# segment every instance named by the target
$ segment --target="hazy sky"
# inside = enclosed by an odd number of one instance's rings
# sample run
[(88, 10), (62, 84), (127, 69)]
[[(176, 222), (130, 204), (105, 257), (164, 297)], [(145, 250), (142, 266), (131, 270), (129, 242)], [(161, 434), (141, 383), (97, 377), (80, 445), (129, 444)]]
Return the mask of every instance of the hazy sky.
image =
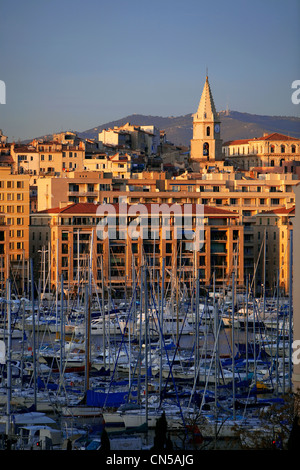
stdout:
[(217, 110), (227, 109), (257, 114), (299, 116), (300, 105), (291, 103), (292, 82), (300, 78), (300, 0), (152, 0), (147, 2), (143, 0), (0, 0), (0, 38), (1, 54), (0, 77), (6, 84), (6, 104), (0, 104), (0, 127), (10, 139), (24, 139), (64, 130), (82, 131), (134, 113), (159, 116), (177, 116), (195, 112), (202, 92), (207, 68)]

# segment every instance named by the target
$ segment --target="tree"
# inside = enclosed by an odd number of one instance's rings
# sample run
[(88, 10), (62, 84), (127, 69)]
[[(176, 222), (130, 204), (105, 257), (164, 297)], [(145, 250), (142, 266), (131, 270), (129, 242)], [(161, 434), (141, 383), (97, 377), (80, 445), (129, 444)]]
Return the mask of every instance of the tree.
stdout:
[(281, 397), (283, 402), (274, 403), (266, 408), (259, 414), (260, 426), (252, 429), (244, 429), (238, 433), (243, 447), (262, 450), (273, 449), (292, 450), (297, 443), (299, 448), (299, 443), (300, 429), (298, 420), (299, 416), (299, 409), (300, 397), (299, 392), (294, 393), (290, 392)]

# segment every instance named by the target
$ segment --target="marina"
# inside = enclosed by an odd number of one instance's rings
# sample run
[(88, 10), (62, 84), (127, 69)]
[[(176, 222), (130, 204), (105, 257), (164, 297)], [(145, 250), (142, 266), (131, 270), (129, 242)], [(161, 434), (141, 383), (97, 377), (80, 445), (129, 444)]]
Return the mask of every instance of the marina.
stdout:
[(200, 296), (200, 281), (196, 278), (191, 298), (182, 288), (175, 297), (165, 295), (161, 284), (154, 283), (146, 266), (137, 274), (135, 288), (125, 299), (113, 298), (108, 290), (108, 296), (101, 298), (87, 286), (80, 298), (73, 301), (75, 307), (67, 297), (56, 296), (55, 300), (42, 300), (33, 296), (28, 299), (12, 299), (10, 282), (7, 283), (7, 297), (1, 299), (2, 310), (2, 350), (0, 396), (1, 415), (0, 424), (2, 435), (9, 439), (14, 449), (66, 449), (67, 445), (77, 450), (100, 447), (103, 430), (107, 432), (112, 446), (130, 449), (130, 439), (136, 439), (141, 449), (150, 449), (154, 444), (157, 425), (162, 416), (166, 419), (169, 438), (176, 449), (222, 448), (228, 446), (239, 448), (252, 448), (254, 435), (269, 435), (271, 444), (277, 434), (286, 439), (278, 425), (269, 426), (268, 413), (278, 413), (291, 387), (292, 361), (291, 351), (292, 335), (292, 305), (288, 298), (254, 298), (250, 289), (236, 294), (233, 275), (230, 289), (220, 293), (213, 289)]

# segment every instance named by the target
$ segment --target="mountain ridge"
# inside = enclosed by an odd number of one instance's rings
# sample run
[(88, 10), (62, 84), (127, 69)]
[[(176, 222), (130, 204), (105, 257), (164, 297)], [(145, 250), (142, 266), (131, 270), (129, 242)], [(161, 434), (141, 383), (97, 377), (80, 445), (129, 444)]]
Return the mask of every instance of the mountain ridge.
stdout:
[[(218, 112), (221, 123), (221, 138), (224, 143), (231, 140), (235, 140), (260, 137), (265, 133), (271, 133), (276, 132), (295, 137), (300, 139), (300, 118), (291, 116), (279, 116), (259, 115), (226, 110)], [(179, 116), (168, 116), (168, 117), (137, 114), (132, 114), (116, 120), (105, 123), (83, 131), (75, 131), (79, 137), (86, 139), (93, 139), (98, 138), (98, 133), (105, 129), (121, 126), (128, 122), (133, 125), (154, 125), (159, 129), (165, 131), (167, 140), (175, 145), (188, 147), (192, 138), (193, 130), (193, 113)], [(43, 137), (51, 138), (52, 134)], [(31, 141), (27, 140), (23, 143)]]
[[(221, 137), (224, 142), (232, 140), (260, 137), (265, 133), (271, 133), (276, 132), (289, 135), (293, 137), (300, 138), (300, 118), (296, 117), (282, 116), (257, 115), (248, 113), (243, 113), (236, 111), (220, 111), (219, 115), (221, 123)], [(123, 125), (128, 122), (134, 125), (153, 125), (166, 132), (167, 140), (177, 145), (189, 146), (190, 141), (192, 138), (192, 113), (180, 116), (172, 116), (166, 117), (137, 114), (133, 114), (117, 120), (100, 125), (82, 132), (78, 132), (79, 136), (85, 138), (95, 138), (101, 130)]]

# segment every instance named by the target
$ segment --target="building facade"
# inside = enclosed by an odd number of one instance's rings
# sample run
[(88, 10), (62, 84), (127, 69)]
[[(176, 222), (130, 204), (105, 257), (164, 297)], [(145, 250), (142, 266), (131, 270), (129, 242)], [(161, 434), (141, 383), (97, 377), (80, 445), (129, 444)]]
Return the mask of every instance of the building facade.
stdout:
[[(62, 274), (66, 284), (77, 292), (81, 284), (88, 281), (89, 266), (91, 266), (95, 285), (101, 288), (102, 272), (105, 283), (121, 293), (125, 284), (129, 289), (140, 268), (144, 264), (148, 266), (155, 283), (158, 275), (161, 283), (162, 273), (162, 260), (165, 259), (165, 288), (178, 276), (191, 290), (194, 280), (200, 276), (201, 283), (209, 289), (214, 275), (216, 287), (222, 289), (230, 286), (232, 271), (236, 273), (237, 286), (243, 286), (243, 227), (238, 221), (238, 215), (231, 211), (204, 206), (201, 218), (203, 224), (198, 249), (194, 249), (191, 240), (191, 233), (197, 233), (197, 205), (190, 205), (187, 209), (182, 205), (159, 205), (151, 204), (126, 206), (127, 210), (124, 217), (120, 204), (99, 205), (90, 203), (78, 203), (39, 212), (34, 215), (38, 230), (42, 225), (48, 233), (47, 239), (51, 241), (51, 289), (55, 288)], [(112, 226), (107, 227), (110, 231), (110, 236), (101, 236), (99, 230), (105, 219), (105, 210), (111, 215), (111, 210), (116, 211)], [(190, 210), (192, 217), (188, 226), (188, 235), (182, 234), (183, 217), (177, 225), (178, 218), (183, 210)], [(133, 225), (135, 236), (131, 236)]]
[(5, 243), (5, 272), (10, 274), (14, 281), (13, 288), (16, 293), (21, 294), (25, 289), (27, 285), (29, 264), (29, 239), (30, 195), (30, 179), (28, 175), (13, 174), (10, 167), (0, 167), (0, 212), (2, 216), (3, 223), (2, 227), (6, 227), (5, 233), (1, 235), (9, 243)]
[(265, 133), (262, 137), (252, 139), (236, 140), (225, 142), (223, 145), (223, 158), (228, 160), (232, 164), (241, 169), (248, 170), (253, 167), (266, 167), (273, 169), (274, 167), (279, 169), (286, 165), (287, 162), (300, 162), (300, 139), (299, 139), (278, 133), (273, 133), (269, 134)]

